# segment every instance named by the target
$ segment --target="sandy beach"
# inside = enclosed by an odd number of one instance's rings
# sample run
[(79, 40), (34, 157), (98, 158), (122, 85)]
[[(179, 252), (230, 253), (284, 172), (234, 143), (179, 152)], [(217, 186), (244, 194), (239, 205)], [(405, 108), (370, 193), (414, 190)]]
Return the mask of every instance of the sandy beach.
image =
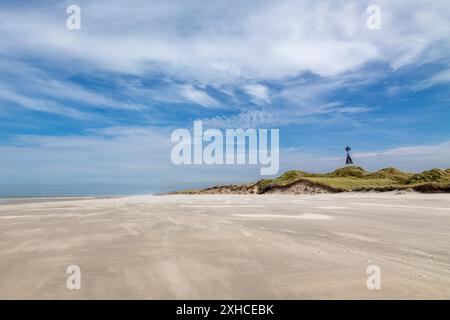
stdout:
[[(234, 195), (203, 195), (139, 196), (108, 199), (72, 199), (0, 204), (0, 299), (106, 299), (395, 299), (450, 299), (450, 194), (346, 193), (296, 196), (284, 195), (244, 196)], [(77, 264), (81, 270), (81, 290), (67, 290), (66, 285), (66, 267)], [(366, 268), (375, 264), (381, 269), (381, 290), (368, 290)]]

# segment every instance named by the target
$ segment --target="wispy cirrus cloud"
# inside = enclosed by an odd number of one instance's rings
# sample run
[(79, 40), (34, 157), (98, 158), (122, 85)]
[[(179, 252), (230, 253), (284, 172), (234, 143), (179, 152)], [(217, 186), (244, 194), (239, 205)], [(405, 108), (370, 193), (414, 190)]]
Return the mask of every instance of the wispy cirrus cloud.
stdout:
[(63, 105), (47, 100), (32, 98), (4, 88), (0, 88), (0, 101), (8, 102), (35, 111), (55, 114), (74, 118), (87, 120), (93, 117), (86, 112), (82, 112), (73, 108), (67, 107)]
[[(359, 158), (367, 158), (386, 157), (386, 158), (394, 156), (397, 157), (403, 157), (408, 158), (412, 156), (423, 156), (432, 157), (437, 156), (445, 158), (450, 159), (450, 142), (444, 142), (444, 143), (433, 145), (423, 145), (405, 146), (393, 148), (388, 149), (380, 151), (360, 152), (356, 152), (354, 155)], [(447, 165), (450, 167), (450, 164)]]
[(322, 121), (320, 116), (329, 115), (333, 117), (344, 115), (358, 114), (371, 112), (373, 108), (366, 106), (346, 106), (337, 102), (326, 104), (316, 104), (295, 110), (290, 108), (273, 106), (272, 109), (257, 109), (251, 108), (226, 116), (218, 116), (210, 118), (202, 118), (203, 122), (210, 127), (226, 128), (237, 127), (249, 128), (262, 127), (278, 127), (311, 123), (316, 123)]
[[(337, 80), (327, 84), (327, 79), (356, 74), (360, 79), (372, 77), (371, 72), (359, 69), (370, 63), (387, 63), (395, 70), (409, 64), (437, 60), (446, 56), (445, 50), (448, 40), (450, 16), (444, 2), (406, 1), (382, 1), (378, 3), (383, 13), (383, 28), (375, 33), (365, 27), (366, 9), (370, 2), (336, 1), (324, 0), (313, 5), (308, 1), (245, 1), (238, 9), (230, 7), (228, 1), (218, 1), (212, 6), (206, 6), (204, 1), (169, 3), (165, 1), (135, 1), (136, 7), (117, 1), (79, 1), (82, 8), (82, 29), (75, 32), (67, 30), (64, 23), (65, 7), (69, 2), (46, 2), (44, 6), (28, 6), (32, 11), (24, 11), (20, 5), (5, 6), (0, 14), (0, 18), (4, 22), (0, 38), (5, 56), (20, 57), (31, 52), (33, 57), (67, 70), (79, 69), (83, 73), (104, 72), (113, 75), (132, 75), (143, 78), (159, 75), (176, 80), (165, 88), (149, 89), (144, 99), (180, 103), (193, 103), (206, 108), (218, 108), (223, 103), (195, 85), (199, 83), (220, 90), (243, 90), (255, 104), (282, 104), (291, 101), (294, 109), (300, 104), (312, 106), (311, 97), (324, 99), (324, 95), (340, 88)], [(128, 110), (146, 110), (148, 104), (127, 99), (115, 99), (102, 93), (96, 93), (66, 81), (50, 79), (37, 72), (36, 77), (47, 80), (37, 84), (42, 92), (55, 98), (66, 98), (101, 107)], [(325, 78), (325, 83), (293, 87), (285, 84), (290, 79), (306, 72)], [(276, 86), (284, 88), (274, 98), (269, 87), (259, 83), (268, 79)], [(237, 101), (244, 106), (247, 101)], [(263, 112), (270, 112), (270, 106)], [(279, 101), (282, 97), (288, 101)]]
[(210, 83), (248, 79), (281, 79), (307, 71), (324, 76), (331, 76), (350, 71), (372, 61), (385, 61), (396, 69), (419, 60), (429, 47), (448, 40), (450, 15), (447, 10), (445, 1), (379, 1), (378, 5), (383, 9), (383, 28), (378, 32), (372, 32), (365, 27), (366, 9), (371, 1), (322, 1), (318, 4), (307, 1), (245, 1), (238, 9), (230, 6), (227, 1), (218, 1), (212, 6), (206, 5), (206, 1), (168, 3), (167, 1), (136, 1), (134, 7), (119, 1), (79, 1), (83, 11), (83, 28), (78, 33), (66, 30), (61, 16), (66, 2), (48, 3), (54, 9), (35, 7), (32, 17), (21, 8), (12, 6), (3, 9), (0, 17), (4, 24), (1, 37), (5, 52), (10, 54), (24, 50), (30, 50), (39, 55), (79, 59), (84, 62), (84, 67), (98, 68), (141, 75), (154, 70), (182, 79), (194, 79)]
[(217, 100), (213, 98), (204, 91), (198, 89), (191, 85), (184, 85), (180, 86), (180, 95), (186, 99), (190, 101), (198, 104), (204, 107), (209, 108), (215, 108), (220, 106), (220, 104)]
[(450, 69), (448, 69), (436, 73), (429, 78), (421, 81), (417, 84), (411, 87), (412, 90), (418, 90), (416, 91), (424, 90), (439, 84), (443, 84), (450, 83)]
[[(3, 99), (15, 102), (25, 107), (43, 112), (56, 113), (71, 117), (88, 118), (89, 109), (98, 108), (118, 110), (139, 111), (145, 110), (147, 107), (138, 102), (122, 101), (97, 92), (67, 80), (61, 75), (52, 73), (36, 66), (20, 61), (8, 59), (0, 59), (0, 87), (4, 89)], [(74, 106), (69, 108), (61, 106), (68, 103), (70, 104), (85, 105), (80, 109)], [(33, 96), (34, 103), (30, 103), (32, 98), (27, 97), (23, 94), (16, 94), (19, 90)]]

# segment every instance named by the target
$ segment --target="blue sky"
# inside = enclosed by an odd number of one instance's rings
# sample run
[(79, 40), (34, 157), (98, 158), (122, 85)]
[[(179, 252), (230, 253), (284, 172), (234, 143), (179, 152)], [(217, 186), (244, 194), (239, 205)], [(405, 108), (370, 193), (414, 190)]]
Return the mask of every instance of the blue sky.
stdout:
[[(170, 134), (177, 127), (192, 129), (193, 120), (203, 120), (204, 126), (214, 128), (278, 128), (280, 132), (280, 172), (289, 169), (316, 171), (332, 170), (341, 166), (345, 159), (344, 146), (352, 145), (355, 163), (371, 170), (392, 166), (411, 171), (419, 171), (433, 167), (450, 168), (450, 4), (446, 1), (376, 1), (382, 12), (381, 30), (368, 30), (366, 7), (373, 1), (238, 1), (101, 1), (1, 1), (0, 13), (0, 195), (75, 194), (112, 194), (147, 193), (215, 184), (252, 181), (260, 178), (258, 166), (174, 166), (170, 159)], [(81, 7), (81, 30), (66, 29), (66, 7), (75, 3)]]

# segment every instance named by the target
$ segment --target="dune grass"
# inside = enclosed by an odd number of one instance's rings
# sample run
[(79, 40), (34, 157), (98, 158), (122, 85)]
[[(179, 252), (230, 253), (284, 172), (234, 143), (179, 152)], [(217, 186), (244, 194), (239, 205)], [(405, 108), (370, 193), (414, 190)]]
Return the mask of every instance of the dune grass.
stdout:
[(450, 169), (443, 170), (441, 169), (433, 169), (416, 174), (401, 171), (395, 168), (386, 168), (373, 172), (369, 172), (358, 166), (347, 166), (328, 173), (310, 173), (303, 171), (292, 170), (286, 172), (279, 177), (274, 179), (264, 179), (257, 182), (262, 190), (268, 187), (287, 186), (298, 180), (307, 180), (334, 188), (346, 191), (356, 190), (388, 188), (393, 188), (404, 189), (411, 188), (426, 184), (433, 184), (440, 188), (450, 186)]
[(328, 190), (332, 192), (353, 191), (385, 191), (410, 189), (422, 192), (450, 192), (450, 169), (433, 169), (417, 173), (410, 173), (401, 171), (395, 168), (386, 168), (373, 172), (369, 172), (358, 166), (347, 166), (328, 173), (310, 173), (303, 171), (295, 170), (287, 171), (277, 178), (271, 179), (263, 179), (253, 184), (224, 186), (217, 186), (200, 190), (184, 190), (176, 193), (201, 193), (212, 190), (215, 192), (220, 193), (222, 189), (232, 193), (237, 191), (241, 192), (260, 193), (264, 193), (272, 189), (289, 187), (297, 183), (306, 182)]
[(348, 190), (347, 191), (356, 189), (365, 188), (370, 188), (381, 187), (392, 186), (396, 184), (396, 182), (390, 179), (376, 179), (378, 178), (365, 179), (346, 177), (312, 177), (307, 179), (308, 180), (326, 185), (338, 189)]

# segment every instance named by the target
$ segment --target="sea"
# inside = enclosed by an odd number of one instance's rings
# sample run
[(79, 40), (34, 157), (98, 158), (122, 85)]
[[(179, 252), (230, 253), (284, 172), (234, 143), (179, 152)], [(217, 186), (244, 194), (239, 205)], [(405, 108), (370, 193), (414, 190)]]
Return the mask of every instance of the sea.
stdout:
[(44, 202), (64, 201), (77, 200), (85, 200), (103, 198), (107, 198), (106, 196), (102, 197), (98, 196), (38, 196), (40, 197), (34, 196), (0, 196), (0, 205), (11, 204), (33, 203)]

